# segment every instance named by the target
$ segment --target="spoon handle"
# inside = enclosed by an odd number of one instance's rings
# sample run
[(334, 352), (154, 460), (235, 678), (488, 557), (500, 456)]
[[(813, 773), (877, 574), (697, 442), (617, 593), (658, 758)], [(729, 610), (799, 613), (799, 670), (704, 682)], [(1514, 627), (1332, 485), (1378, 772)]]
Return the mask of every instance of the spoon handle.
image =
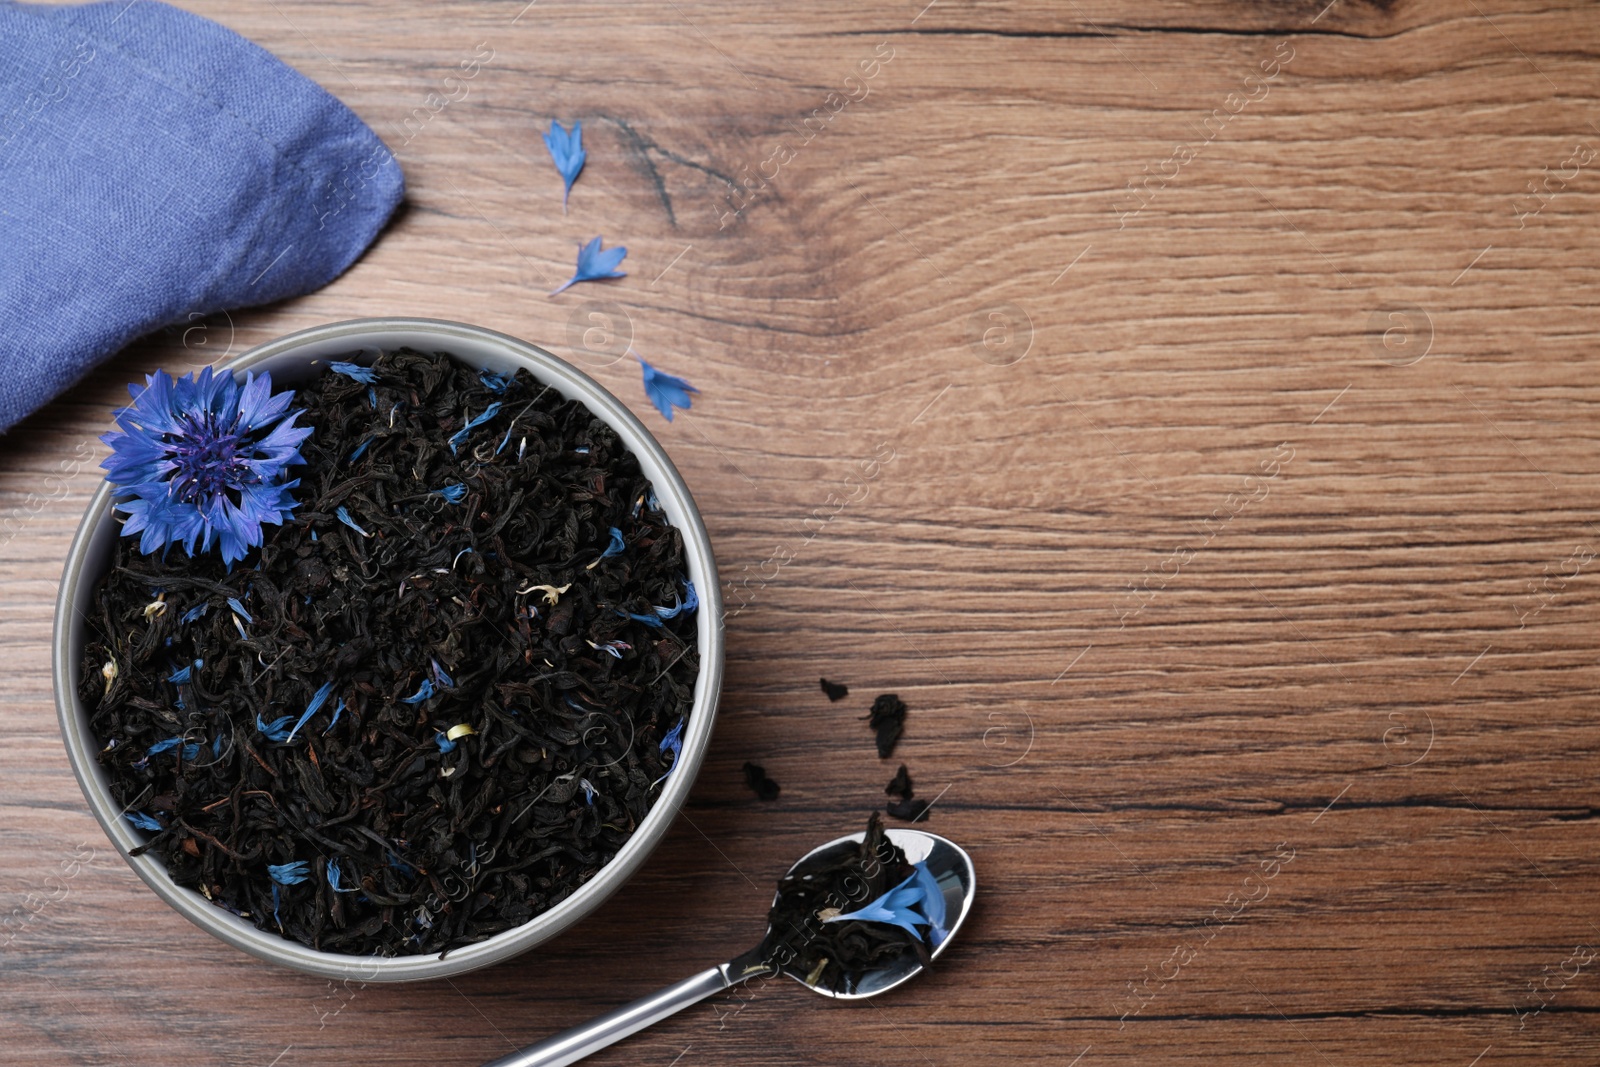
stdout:
[(618, 1041), (718, 992), (758, 974), (771, 972), (767, 967), (750, 965), (746, 956), (734, 961), (714, 967), (556, 1036), (496, 1060), (484, 1067), (564, 1067)]

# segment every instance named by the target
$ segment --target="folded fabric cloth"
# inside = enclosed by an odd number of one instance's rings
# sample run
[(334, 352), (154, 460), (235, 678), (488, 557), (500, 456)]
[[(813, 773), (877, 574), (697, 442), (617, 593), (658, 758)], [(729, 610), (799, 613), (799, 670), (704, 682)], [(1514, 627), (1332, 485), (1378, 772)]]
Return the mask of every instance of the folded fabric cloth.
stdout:
[(400, 166), (383, 142), (337, 99), (257, 46), (217, 24), (152, 0), (121, 0), (65, 8), (0, 2), (0, 432), (56, 396), (98, 362), (145, 332), (229, 308), (269, 303), (320, 288), (349, 268), (381, 228), (404, 194)]

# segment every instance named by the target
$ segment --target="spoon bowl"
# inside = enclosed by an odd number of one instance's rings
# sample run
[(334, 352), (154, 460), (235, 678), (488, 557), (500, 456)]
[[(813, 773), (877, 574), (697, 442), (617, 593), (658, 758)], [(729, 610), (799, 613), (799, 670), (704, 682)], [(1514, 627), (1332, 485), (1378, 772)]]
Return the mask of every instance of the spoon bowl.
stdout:
[[(764, 943), (734, 959), (535, 1045), (494, 1061), (485, 1067), (564, 1067), (649, 1026), (713, 994), (757, 976), (783, 973), (823, 996), (841, 1000), (862, 1000), (896, 988), (925, 969), (916, 953), (904, 952), (853, 979), (846, 990), (835, 990), (807, 981), (807, 976), (790, 966), (775, 967), (765, 959)], [(977, 889), (971, 856), (948, 839), (921, 830), (892, 828), (883, 833), (912, 863), (925, 862), (944, 896), (947, 934), (930, 952), (930, 958), (937, 958), (953, 939), (970, 910)], [(802, 874), (829, 866), (857, 851), (866, 834), (860, 832), (837, 839), (810, 851), (790, 868), (789, 874)]]
[[(970, 910), (976, 890), (974, 869), (969, 855), (957, 845), (938, 835), (914, 829), (889, 828), (884, 835), (904, 853), (908, 863), (925, 862), (944, 895), (947, 934), (929, 953), (936, 959), (949, 944)], [(912, 953), (902, 953), (853, 981), (847, 990), (835, 990), (807, 981), (807, 976), (793, 965), (780, 966), (779, 971), (820, 995), (841, 1000), (858, 1000), (877, 995), (903, 984), (924, 969), (922, 962)], [(831, 866), (856, 851), (865, 836), (862, 831), (819, 846), (793, 864), (789, 874), (802, 874), (809, 870)]]

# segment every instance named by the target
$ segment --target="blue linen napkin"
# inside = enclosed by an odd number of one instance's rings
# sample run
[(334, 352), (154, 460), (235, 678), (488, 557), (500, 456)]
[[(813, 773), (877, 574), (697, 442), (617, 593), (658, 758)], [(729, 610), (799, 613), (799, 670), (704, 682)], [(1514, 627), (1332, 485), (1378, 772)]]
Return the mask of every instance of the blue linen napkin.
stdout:
[(370, 243), (400, 201), (404, 187), (399, 164), (381, 140), (337, 99), (257, 46), (213, 22), (152, 0), (124, 0), (65, 7), (0, 2), (0, 432), (69, 387), (92, 366), (146, 332), (224, 309), (268, 303), (316, 290), (344, 272)]

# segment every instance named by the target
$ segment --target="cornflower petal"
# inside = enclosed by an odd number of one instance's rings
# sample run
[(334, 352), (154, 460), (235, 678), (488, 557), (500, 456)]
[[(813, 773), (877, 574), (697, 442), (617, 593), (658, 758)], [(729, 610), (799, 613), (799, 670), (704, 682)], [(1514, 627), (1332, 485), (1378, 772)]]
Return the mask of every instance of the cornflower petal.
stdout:
[(306, 881), (309, 875), (309, 863), (303, 859), (282, 864), (274, 865), (268, 865), (269, 876), (274, 883), (286, 886), (300, 884)]
[(627, 248), (620, 246), (601, 251), (602, 237), (597, 236), (579, 249), (574, 276), (551, 293), (552, 297), (578, 282), (626, 277), (625, 273), (615, 269), (626, 256)]
[(330, 681), (320, 687), (313, 696), (306, 709), (290, 731), (286, 740), (291, 741), (296, 733), (320, 708), (333, 689), (334, 683)]
[(370, 368), (352, 362), (342, 361), (337, 361), (329, 363), (329, 369), (360, 383), (370, 385), (378, 381), (378, 374)]

